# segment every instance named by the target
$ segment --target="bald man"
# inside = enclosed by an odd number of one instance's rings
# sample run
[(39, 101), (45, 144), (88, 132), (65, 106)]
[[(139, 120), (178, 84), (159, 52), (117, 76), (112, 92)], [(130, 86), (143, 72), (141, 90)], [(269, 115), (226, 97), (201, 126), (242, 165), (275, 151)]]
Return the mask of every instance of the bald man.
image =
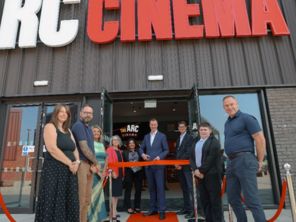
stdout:
[[(265, 216), (259, 197), (257, 183), (257, 172), (262, 170), (262, 165), (265, 153), (265, 139), (261, 128), (258, 121), (255, 117), (240, 111), (238, 105), (237, 99), (233, 96), (225, 96), (223, 99), (223, 106), (225, 111), (229, 116), (225, 124), (224, 135), (225, 133), (225, 143), (224, 145), (225, 151), (228, 157), (228, 161), (226, 174), (227, 182), (227, 190), (228, 200), (232, 207), (239, 222), (247, 222), (247, 216), (241, 202), (241, 193), (243, 194), (247, 208), (252, 212), (253, 217), (256, 222), (265, 222), (266, 220)], [(256, 144), (256, 157), (255, 154), (254, 141)]]

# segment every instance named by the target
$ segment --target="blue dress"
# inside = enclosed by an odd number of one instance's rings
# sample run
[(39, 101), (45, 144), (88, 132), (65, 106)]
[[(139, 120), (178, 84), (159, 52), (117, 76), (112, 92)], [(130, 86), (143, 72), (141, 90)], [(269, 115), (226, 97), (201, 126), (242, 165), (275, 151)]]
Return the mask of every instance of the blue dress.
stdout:
[[(36, 211), (35, 222), (79, 222), (79, 209), (78, 188), (78, 184), (77, 175), (73, 175), (68, 166), (59, 161), (52, 157), (50, 153), (46, 152), (42, 172)], [(63, 133), (57, 129), (57, 146), (70, 160), (74, 161), (75, 157), (73, 153), (75, 149), (75, 143), (72, 141), (70, 133)]]
[[(93, 185), (92, 194), (91, 205), (88, 214), (88, 221), (91, 222), (99, 222), (104, 220), (107, 216), (104, 194), (103, 179), (101, 179), (96, 173), (94, 176), (94, 181)], [(102, 143), (94, 141), (94, 145), (96, 157), (101, 167), (101, 172), (103, 171), (106, 159), (105, 147)]]

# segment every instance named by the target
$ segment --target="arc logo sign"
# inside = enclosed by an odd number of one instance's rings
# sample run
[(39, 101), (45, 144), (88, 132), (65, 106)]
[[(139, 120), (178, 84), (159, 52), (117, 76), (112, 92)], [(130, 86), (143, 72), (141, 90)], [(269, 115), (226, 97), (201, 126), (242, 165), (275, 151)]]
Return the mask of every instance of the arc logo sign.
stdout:
[[(104, 44), (113, 42), (119, 34), (121, 42), (147, 41), (151, 41), (154, 33), (156, 40), (189, 39), (209, 38), (232, 37), (249, 37), (264, 36), (268, 34), (268, 29), (270, 26), (273, 36), (289, 35), (290, 33), (279, 4), (277, 0), (250, 0), (250, 14), (249, 16), (245, 0), (201, 0), (200, 3), (190, 3), (186, 0), (88, 0), (87, 27), (87, 34), (91, 41), (98, 44)], [(0, 27), (0, 49), (11, 49), (15, 48), (17, 39), (19, 48), (29, 48), (36, 47), (38, 34), (41, 42), (50, 47), (61, 47), (69, 44), (74, 41), (78, 33), (79, 27), (79, 19), (59, 20), (61, 4), (80, 4), (80, 0), (5, 0)], [(110, 20), (104, 19), (107, 12), (114, 10), (120, 14), (120, 19)], [(201, 24), (191, 24), (190, 19), (198, 19)]]

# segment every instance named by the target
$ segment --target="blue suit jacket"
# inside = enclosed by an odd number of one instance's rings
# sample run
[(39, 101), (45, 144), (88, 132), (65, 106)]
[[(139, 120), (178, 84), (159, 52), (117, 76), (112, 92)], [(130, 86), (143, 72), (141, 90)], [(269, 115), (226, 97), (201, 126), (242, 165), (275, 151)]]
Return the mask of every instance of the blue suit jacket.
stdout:
[(157, 132), (152, 145), (151, 147), (150, 140), (150, 133), (146, 134), (142, 143), (139, 150), (141, 156), (144, 153), (150, 156), (150, 160), (152, 160), (158, 156), (159, 156), (161, 160), (165, 158), (169, 151), (167, 140), (165, 134), (162, 133), (158, 131)]

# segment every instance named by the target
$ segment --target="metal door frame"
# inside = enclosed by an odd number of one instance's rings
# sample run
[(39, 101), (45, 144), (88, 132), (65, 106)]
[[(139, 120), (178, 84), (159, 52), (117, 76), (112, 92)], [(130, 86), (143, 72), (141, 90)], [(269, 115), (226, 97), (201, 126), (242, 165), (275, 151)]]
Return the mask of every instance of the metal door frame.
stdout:
[(111, 105), (109, 113), (110, 116), (108, 122), (110, 129), (109, 136), (111, 137), (113, 134), (113, 102), (106, 89), (103, 89), (101, 93), (101, 97), (100, 98), (101, 102), (100, 113), (100, 125), (105, 135), (105, 131), (106, 125), (105, 127), (104, 119), (106, 115), (105, 111), (105, 100), (107, 100), (110, 105)]
[[(4, 148), (7, 141), (6, 142), (7, 132), (7, 128), (9, 113), (10, 108), (36, 107), (38, 108), (37, 118), (36, 129), (36, 136), (34, 142), (36, 148), (38, 145), (38, 149), (35, 149), (34, 153), (34, 157), (36, 158), (36, 154), (37, 156), (39, 152), (39, 139), (40, 135), (41, 125), (40, 125), (42, 121), (41, 119), (42, 107), (42, 103), (38, 102), (34, 102), (32, 103), (22, 103), (16, 104), (10, 103), (12, 104), (7, 105), (6, 109), (5, 126), (5, 130), (3, 136), (2, 147)], [(17, 207), (9, 208), (9, 210), (13, 213), (33, 213), (34, 201), (34, 196), (35, 192), (34, 188), (35, 180), (35, 175), (38, 173), (33, 173), (32, 169), (28, 168), (30, 162), (29, 161), (34, 158), (27, 158), (26, 161), (25, 169), (23, 173), (22, 178), (26, 178), (25, 177), (28, 172), (32, 173), (31, 186), (29, 205), (29, 207), (28, 208), (22, 207)], [(1, 159), (0, 161), (1, 165), (1, 169), (3, 165), (4, 153), (4, 149), (1, 151)], [(21, 197), (19, 197), (19, 201), (21, 201)], [(20, 196), (21, 194), (22, 191), (20, 191)], [(20, 189), (22, 190), (22, 185)], [(21, 183), (22, 184), (22, 180)]]
[[(11, 213), (33, 213), (35, 210), (36, 201), (38, 196), (38, 189), (40, 181), (40, 176), (42, 171), (43, 157), (43, 147), (42, 140), (43, 130), (45, 125), (46, 119), (46, 109), (48, 106), (55, 105), (61, 103), (68, 105), (72, 104), (77, 105), (77, 113), (79, 113), (79, 109), (81, 104), (81, 100), (75, 100), (71, 99), (68, 103), (65, 98), (64, 103), (59, 100), (55, 101), (44, 102), (40, 102), (36, 101), (27, 103), (24, 102), (16, 103), (11, 102), (6, 105), (6, 112), (4, 126), (4, 131), (2, 144), (3, 150), (1, 150), (1, 154), (0, 165), (2, 169), (4, 154), (4, 146), (6, 142), (7, 132), (7, 127), (9, 114), (9, 110), (12, 108), (34, 107), (32, 106), (38, 107), (37, 121), (36, 128), (36, 136), (34, 142), (35, 146), (34, 157), (29, 157), (26, 163), (25, 168), (25, 173), (32, 173), (31, 185), (29, 201), (29, 207), (15, 207), (9, 208)], [(29, 167), (31, 161), (33, 160), (32, 167), (33, 168)]]

